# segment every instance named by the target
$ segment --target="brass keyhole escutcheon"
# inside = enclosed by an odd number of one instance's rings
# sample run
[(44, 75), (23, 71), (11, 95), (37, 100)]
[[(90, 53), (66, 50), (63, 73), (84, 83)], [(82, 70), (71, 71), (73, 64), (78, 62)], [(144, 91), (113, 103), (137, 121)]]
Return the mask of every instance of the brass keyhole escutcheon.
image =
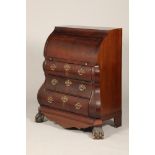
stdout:
[(78, 102), (75, 104), (75, 109), (77, 110), (81, 109), (82, 105)]
[(55, 64), (51, 64), (50, 66), (50, 70), (54, 71), (56, 69), (56, 65)]
[(67, 73), (71, 68), (71, 66), (69, 64), (65, 64), (64, 67), (64, 69)]
[(79, 87), (80, 92), (81, 91), (85, 91), (86, 90), (86, 86), (84, 84), (80, 84)]
[(81, 75), (85, 74), (85, 69), (81, 67), (82, 68), (78, 69), (78, 74)]
[(53, 79), (52, 78), (51, 83), (54, 87), (58, 82), (58, 80), (56, 79)]
[(65, 83), (65, 84), (68, 88), (72, 83), (70, 80), (66, 80)]
[(54, 101), (53, 97), (51, 96), (49, 96), (47, 100), (48, 100), (48, 103), (53, 103)]

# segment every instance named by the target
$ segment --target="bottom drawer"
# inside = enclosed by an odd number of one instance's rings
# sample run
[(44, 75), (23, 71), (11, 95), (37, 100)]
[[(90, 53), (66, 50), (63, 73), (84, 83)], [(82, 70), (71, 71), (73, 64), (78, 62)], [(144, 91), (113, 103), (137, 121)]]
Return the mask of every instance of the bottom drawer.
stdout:
[(40, 104), (47, 105), (51, 107), (67, 111), (88, 116), (88, 111), (89, 99), (80, 98), (72, 96), (67, 95), (60, 93), (50, 91), (46, 90), (43, 90), (45, 91), (39, 94), (38, 99)]

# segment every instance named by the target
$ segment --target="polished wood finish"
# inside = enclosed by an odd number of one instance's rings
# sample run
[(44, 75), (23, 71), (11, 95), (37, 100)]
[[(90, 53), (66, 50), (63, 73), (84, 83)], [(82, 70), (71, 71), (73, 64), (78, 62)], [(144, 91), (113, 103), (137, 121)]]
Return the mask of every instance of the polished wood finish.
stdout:
[[(122, 115), (121, 104), (121, 75), (122, 53), (122, 28), (101, 28), (97, 29), (91, 28), (56, 27), (47, 39), (44, 50), (44, 54), (45, 60), (43, 64), (43, 68), (45, 73), (45, 81), (38, 93), (38, 101), (40, 105), (39, 112), (37, 116), (38, 122), (43, 119), (43, 116), (61, 125), (65, 128), (69, 128), (73, 127), (78, 128), (101, 127), (107, 119), (114, 119), (115, 128), (121, 126), (121, 119)], [(103, 134), (101, 128), (93, 129), (93, 134), (97, 138), (103, 138)]]
[[(91, 95), (92, 91), (93, 84), (89, 82), (76, 80), (75, 79), (65, 78), (60, 77), (51, 75), (52, 76), (47, 76), (46, 78), (45, 85), (46, 89), (48, 89), (52, 91), (60, 92), (64, 92), (65, 94), (69, 94), (75, 96), (84, 97), (82, 98), (87, 98), (89, 99)], [(86, 87), (84, 88), (86, 89), (82, 91), (82, 86)], [(56, 82), (56, 83), (53, 82), (57, 81)]]
[[(63, 62), (60, 58), (59, 60), (57, 59), (52, 59), (52, 61), (50, 61), (46, 60), (44, 64), (44, 69), (45, 73), (58, 76), (67, 77), (77, 79), (88, 81), (91, 81), (92, 77), (92, 68), (86, 65), (76, 64)], [(68, 68), (68, 70), (65, 69), (66, 64), (67, 65), (71, 68)], [(52, 68), (52, 66), (56, 66), (56, 68)], [(82, 69), (85, 72), (83, 73), (82, 74)]]
[[(40, 89), (44, 91), (40, 91), (39, 97), (39, 101), (40, 105), (46, 105), (52, 108), (56, 108), (58, 109), (67, 111), (83, 115), (88, 116), (88, 111), (89, 99), (82, 98), (66, 94), (58, 92), (46, 90), (45, 92), (44, 89)], [(81, 104), (81, 108), (79, 109), (76, 108), (76, 104), (78, 103)], [(52, 97), (52, 101), (51, 99)]]
[(53, 121), (61, 125), (65, 128), (68, 128), (75, 127), (79, 129), (83, 128), (87, 128), (91, 126), (101, 126), (103, 123), (104, 122), (100, 119), (94, 119), (89, 117), (85, 117), (81, 115), (77, 115), (73, 113), (68, 113), (64, 111), (59, 110), (52, 108), (50, 108), (46, 106), (40, 106), (39, 111), (41, 111), (48, 119)]

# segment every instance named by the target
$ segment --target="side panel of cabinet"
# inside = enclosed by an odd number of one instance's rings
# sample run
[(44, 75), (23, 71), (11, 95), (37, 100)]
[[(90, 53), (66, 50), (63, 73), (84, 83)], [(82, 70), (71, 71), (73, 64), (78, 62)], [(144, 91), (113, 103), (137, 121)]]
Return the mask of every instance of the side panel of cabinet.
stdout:
[(98, 62), (100, 65), (100, 87), (101, 93), (102, 111), (102, 115), (103, 117), (119, 111), (121, 111), (121, 75), (122, 55), (122, 29), (118, 29), (110, 32), (108, 36), (104, 39), (100, 48), (100, 53), (98, 56)]

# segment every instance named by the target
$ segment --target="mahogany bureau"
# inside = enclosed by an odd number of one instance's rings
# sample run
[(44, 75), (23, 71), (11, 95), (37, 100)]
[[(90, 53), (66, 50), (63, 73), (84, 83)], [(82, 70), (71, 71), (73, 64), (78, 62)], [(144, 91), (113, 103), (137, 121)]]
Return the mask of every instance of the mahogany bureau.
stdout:
[(114, 126), (117, 127), (121, 126), (121, 116), (122, 112), (121, 107), (121, 73), (122, 51), (122, 28), (87, 28), (59, 27), (55, 27), (54, 31), (51, 33), (46, 42), (44, 50), (44, 54), (45, 60), (43, 64), (43, 67), (45, 75), (45, 81), (38, 92), (38, 101), (40, 105), (39, 108), (38, 113), (35, 117), (35, 122), (42, 122), (48, 119), (57, 123), (66, 128), (75, 128), (82, 129), (91, 128), (93, 137), (96, 139), (102, 139), (104, 135), (102, 127), (106, 120), (114, 119)]

